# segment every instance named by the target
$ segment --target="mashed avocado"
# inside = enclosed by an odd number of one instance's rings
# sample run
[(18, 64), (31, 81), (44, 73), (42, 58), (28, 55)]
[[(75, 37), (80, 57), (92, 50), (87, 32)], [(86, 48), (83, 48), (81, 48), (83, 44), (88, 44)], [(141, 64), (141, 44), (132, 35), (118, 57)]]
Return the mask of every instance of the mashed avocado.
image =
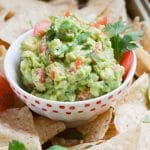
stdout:
[(62, 101), (77, 101), (97, 97), (107, 93), (119, 87), (122, 81), (122, 75), (124, 71), (123, 67), (118, 63), (114, 56), (114, 52), (112, 48), (109, 36), (104, 32), (104, 25), (99, 29), (91, 26), (88, 23), (84, 22), (73, 15), (67, 17), (50, 17), (51, 25), (48, 31), (41, 37), (37, 37), (31, 36), (24, 40), (21, 44), (21, 59), (20, 68), (22, 76), (22, 80), (24, 85), (27, 89), (30, 92), (34, 95), (51, 100)]

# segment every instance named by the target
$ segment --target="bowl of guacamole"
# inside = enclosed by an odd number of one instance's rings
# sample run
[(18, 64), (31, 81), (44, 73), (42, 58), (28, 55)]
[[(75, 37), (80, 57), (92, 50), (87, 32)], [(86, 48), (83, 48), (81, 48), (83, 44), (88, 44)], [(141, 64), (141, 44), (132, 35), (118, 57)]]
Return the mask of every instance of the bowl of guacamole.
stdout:
[[(116, 97), (125, 90), (132, 80), (136, 67), (136, 58), (135, 53), (126, 49), (131, 48), (135, 48), (136, 44), (132, 41), (137, 38), (137, 34), (131, 32), (125, 33), (126, 29), (128, 28), (123, 22), (119, 21), (113, 24), (107, 24), (106, 18), (90, 23), (72, 14), (68, 16), (53, 16), (36, 24), (34, 28), (23, 34), (11, 45), (6, 55), (4, 65), (5, 73), (12, 89), (21, 100), (26, 103), (29, 108), (35, 112), (54, 120), (59, 120), (73, 123), (72, 125), (74, 126), (88, 120), (94, 116), (104, 112), (110, 108), (116, 101)], [(125, 32), (124, 36), (121, 34)]]

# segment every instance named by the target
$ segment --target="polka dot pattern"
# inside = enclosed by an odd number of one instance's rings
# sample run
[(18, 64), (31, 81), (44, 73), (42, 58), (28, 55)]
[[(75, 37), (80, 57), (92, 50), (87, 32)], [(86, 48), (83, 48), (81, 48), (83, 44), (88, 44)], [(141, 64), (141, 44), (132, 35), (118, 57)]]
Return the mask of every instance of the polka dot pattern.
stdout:
[(60, 109), (65, 109), (65, 106), (59, 106)]
[(84, 105), (85, 107), (89, 107), (91, 105), (89, 103)]
[(46, 104), (47, 107), (52, 107), (52, 105), (50, 104)]
[(40, 101), (36, 100), (35, 101), (36, 104), (40, 104)]
[[(33, 111), (37, 109), (39, 110), (40, 108), (40, 112), (45, 114), (48, 113), (56, 115), (66, 115), (67, 118), (68, 114), (70, 116), (75, 116), (74, 114), (78, 115), (82, 115), (80, 116), (87, 114), (88, 112), (95, 113), (101, 109), (106, 109), (107, 107), (112, 105), (116, 101), (115, 96), (119, 95), (120, 94), (124, 91), (124, 88), (117, 91), (115, 93), (104, 98), (98, 99), (98, 98), (93, 101), (82, 101), (84, 102), (79, 105), (75, 105), (78, 103), (63, 104), (59, 105), (54, 103), (50, 101), (41, 101), (40, 98), (34, 99), (32, 99), (25, 94), (18, 90), (17, 88), (13, 87), (12, 86), (13, 91), (20, 97), (23, 99), (23, 100)], [(126, 84), (125, 89), (127, 86)]]

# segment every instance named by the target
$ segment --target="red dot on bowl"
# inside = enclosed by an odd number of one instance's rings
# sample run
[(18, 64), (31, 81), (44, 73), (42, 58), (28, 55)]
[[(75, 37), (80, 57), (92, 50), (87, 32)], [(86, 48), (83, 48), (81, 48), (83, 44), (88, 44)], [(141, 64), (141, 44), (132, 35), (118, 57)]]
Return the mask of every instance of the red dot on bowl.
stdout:
[(15, 89), (12, 85), (12, 88), (15, 92)]
[(107, 105), (105, 104), (104, 104), (100, 107), (105, 107)]
[(95, 111), (95, 108), (93, 108), (89, 111)]
[(66, 112), (66, 114), (70, 115), (72, 113), (70, 112)]
[(122, 91), (120, 90), (117, 94), (119, 95)]
[(51, 112), (58, 113), (58, 111), (56, 110), (54, 110)]
[(69, 108), (70, 110), (74, 110), (76, 108), (74, 106), (70, 106)]
[(24, 95), (23, 97), (26, 99), (27, 99), (27, 96)]
[(112, 95), (108, 97), (108, 99), (112, 99), (113, 97), (113, 95)]
[(42, 111), (47, 111), (47, 109), (43, 108), (42, 107)]
[(85, 107), (89, 107), (91, 105), (89, 104), (85, 104)]
[(37, 104), (39, 104), (41, 103), (37, 100), (35, 100), (36, 105)]
[(95, 103), (97, 104), (101, 104), (101, 100), (100, 100)]
[(35, 105), (33, 104), (30, 105), (33, 107), (35, 107)]
[(78, 113), (83, 113), (83, 111), (78, 111)]
[(65, 109), (65, 106), (62, 105), (58, 107), (61, 109)]
[(20, 92), (18, 90), (17, 93), (18, 94), (20, 95)]
[(52, 107), (52, 105), (50, 104), (46, 104), (47, 107)]

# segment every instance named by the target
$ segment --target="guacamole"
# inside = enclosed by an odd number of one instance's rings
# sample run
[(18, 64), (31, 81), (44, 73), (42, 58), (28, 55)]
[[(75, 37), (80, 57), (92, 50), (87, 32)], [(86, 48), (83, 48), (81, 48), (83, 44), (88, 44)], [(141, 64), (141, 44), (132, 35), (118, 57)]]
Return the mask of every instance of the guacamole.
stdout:
[(77, 101), (84, 100), (100, 96), (105, 94), (115, 89), (121, 85), (122, 81), (122, 77), (124, 69), (117, 61), (114, 56), (114, 51), (111, 45), (110, 37), (105, 33), (105, 26), (102, 25), (99, 29), (92, 26), (88, 23), (78, 18), (74, 15), (70, 15), (72, 16), (66, 17), (56, 16), (50, 17), (51, 24), (48, 30), (44, 32), (43, 36), (30, 36), (24, 40), (21, 44), (21, 61), (20, 65), (21, 77), (23, 84), (26, 88), (26, 90), (30, 92), (34, 95), (40, 97), (50, 100), (61, 101)]

